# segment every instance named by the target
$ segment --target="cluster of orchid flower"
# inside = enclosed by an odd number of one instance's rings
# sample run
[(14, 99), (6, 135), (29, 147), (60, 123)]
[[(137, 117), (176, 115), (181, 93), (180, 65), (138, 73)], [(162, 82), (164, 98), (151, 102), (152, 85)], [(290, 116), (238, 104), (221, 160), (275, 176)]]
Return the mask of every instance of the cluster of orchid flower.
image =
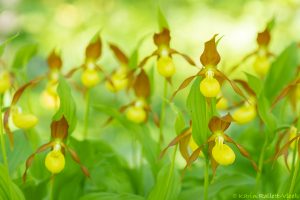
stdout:
[[(235, 161), (235, 153), (225, 142), (232, 143), (238, 148), (242, 155), (249, 159), (257, 170), (257, 167), (247, 151), (228, 136), (224, 132), (233, 121), (242, 124), (247, 123), (255, 118), (257, 114), (255, 93), (244, 80), (231, 80), (216, 67), (220, 61), (220, 56), (217, 50), (218, 41), (216, 35), (206, 42), (204, 50), (200, 58), (201, 68), (197, 67), (194, 61), (188, 56), (170, 47), (171, 36), (169, 29), (165, 28), (158, 33), (154, 34), (153, 39), (157, 49), (135, 66), (131, 66), (128, 56), (114, 44), (108, 44), (119, 63), (119, 68), (114, 70), (110, 74), (106, 74), (103, 67), (97, 63), (102, 53), (102, 41), (98, 35), (92, 39), (85, 50), (85, 58), (84, 63), (68, 72), (64, 77), (69, 79), (77, 71), (82, 70), (81, 77), (81, 82), (86, 92), (101, 82), (100, 73), (103, 74), (106, 88), (114, 93), (124, 90), (134, 92), (134, 100), (118, 109), (131, 121), (138, 124), (146, 122), (151, 113), (157, 123), (157, 117), (151, 108), (149, 100), (151, 92), (150, 81), (144, 67), (150, 58), (157, 57), (156, 64), (158, 73), (171, 83), (176, 70), (172, 57), (174, 55), (179, 55), (187, 61), (190, 65), (199, 69), (196, 74), (185, 79), (171, 97), (172, 100), (178, 92), (186, 87), (197, 77), (201, 77), (199, 91), (209, 102), (212, 97), (217, 99), (216, 107), (220, 110), (229, 110), (227, 99), (222, 95), (221, 88), (224, 82), (228, 81), (235, 93), (243, 98), (242, 105), (231, 114), (221, 117), (212, 117), (208, 125), (212, 135), (207, 138), (207, 142), (200, 145), (195, 143), (192, 136), (192, 127), (188, 128), (173, 140), (167, 148), (178, 143), (184, 147), (179, 149), (188, 166), (195, 160), (206, 145), (208, 145), (207, 153), (210, 157), (214, 172), (218, 165), (229, 165)], [(62, 74), (62, 60), (57, 52), (53, 51), (48, 58), (49, 72), (33, 80), (20, 87), (14, 94), (10, 106), (5, 112), (4, 127), (10, 139), (11, 145), (13, 145), (13, 135), (8, 123), (11, 115), (15, 126), (24, 130), (32, 128), (38, 123), (38, 119), (35, 115), (23, 112), (21, 107), (17, 104), (24, 91), (28, 88), (34, 86), (43, 80), (47, 80), (46, 88), (41, 95), (41, 101), (50, 109), (58, 109), (60, 105), (60, 100), (56, 90), (59, 78)], [(40, 153), (48, 148), (52, 149), (45, 158), (45, 167), (54, 174), (61, 172), (65, 166), (64, 154), (65, 150), (69, 151), (75, 161), (81, 165), (78, 157), (75, 152), (65, 145), (68, 134), (68, 125), (67, 120), (63, 117), (57, 121), (53, 121), (51, 127), (51, 141), (38, 149), (26, 162), (25, 179), (27, 169), (31, 164), (36, 153)], [(270, 28), (266, 28), (263, 32), (257, 35), (258, 49), (246, 56), (242, 62), (255, 55), (254, 69), (259, 76), (264, 77), (270, 67), (270, 57), (274, 56), (268, 49), (270, 38)], [(294, 105), (299, 99), (299, 75), (298, 78), (284, 89), (274, 103), (291, 93)], [(2, 94), (11, 89), (13, 84), (13, 75), (5, 69), (0, 75), (0, 93)], [(294, 134), (288, 144), (298, 139), (300, 135)], [(190, 156), (186, 146), (190, 143), (193, 152)], [(87, 169), (81, 166), (84, 173), (88, 175)], [(233, 67), (232, 72), (240, 65)], [(244, 91), (237, 86), (241, 85)], [(297, 133), (294, 129), (291, 133)], [(283, 154), (280, 150), (278, 155)], [(243, 94), (246, 90), (247, 95)]]

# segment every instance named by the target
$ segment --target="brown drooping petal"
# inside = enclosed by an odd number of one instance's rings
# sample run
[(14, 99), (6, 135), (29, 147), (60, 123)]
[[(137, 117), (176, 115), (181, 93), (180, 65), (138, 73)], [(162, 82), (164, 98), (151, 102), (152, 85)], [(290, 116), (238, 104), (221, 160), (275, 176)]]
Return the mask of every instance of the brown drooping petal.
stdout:
[(79, 157), (75, 151), (66, 145), (62, 143), (62, 145), (70, 154), (72, 158), (80, 167), (85, 176), (90, 177), (90, 174), (87, 168), (83, 165), (82, 164)]
[(68, 130), (69, 126), (67, 121), (66, 120), (64, 116), (59, 120), (57, 121), (53, 121), (51, 124), (51, 138), (54, 139), (61, 139), (62, 141), (66, 139), (68, 135)]
[(10, 108), (9, 108), (5, 111), (4, 115), (3, 122), (4, 129), (6, 133), (8, 136), (10, 144), (10, 148), (13, 149), (14, 145), (14, 137), (13, 133), (10, 128), (9, 125), (9, 124)]
[(68, 72), (63, 76), (66, 78), (71, 78), (72, 77), (74, 73), (83, 68), (83, 66), (79, 66), (81, 67), (75, 67)]
[(44, 151), (53, 146), (54, 146), (55, 142), (51, 142), (47, 143), (41, 146), (32, 154), (27, 158), (26, 163), (25, 170), (23, 176), (23, 182), (27, 181), (26, 180), (26, 178), (27, 172), (29, 168), (32, 164), (34, 158), (37, 153), (40, 153)]
[(233, 139), (228, 136), (229, 135), (224, 134), (225, 141), (229, 142), (235, 145), (238, 149), (241, 154), (250, 161), (253, 167), (256, 171), (259, 171), (259, 169), (257, 165), (251, 157), (249, 153), (246, 150), (246, 149), (239, 144), (234, 141)]
[(231, 123), (233, 119), (232, 118), (230, 114), (229, 113), (226, 115), (221, 118), (220, 118), (216, 116), (212, 117), (210, 121), (209, 122), (209, 128), (213, 133), (218, 131), (225, 132), (223, 131), (227, 130)]
[(233, 81), (240, 84), (247, 92), (250, 96), (256, 96), (255, 92), (253, 91), (251, 87), (250, 87), (246, 81), (239, 79), (234, 79)]
[(269, 43), (271, 39), (271, 36), (269, 31), (267, 27), (263, 32), (258, 33), (257, 38), (258, 39), (256, 39), (259, 46), (267, 46)]
[(196, 76), (197, 78), (197, 75), (193, 75), (195, 76), (191, 76), (184, 80), (176, 91), (172, 94), (171, 98), (171, 102), (173, 99), (179, 91), (187, 87), (192, 81)]
[(188, 86), (192, 81), (195, 77), (204, 75), (205, 74), (204, 70), (200, 70), (196, 75), (192, 76), (189, 77), (184, 80), (176, 91), (172, 94), (171, 98), (171, 102), (172, 101), (174, 97), (175, 97), (177, 93)]
[(147, 75), (143, 69), (142, 69), (140, 73), (137, 76), (134, 82), (133, 88), (137, 97), (142, 97), (146, 99), (147, 98), (150, 96), (150, 81)]
[[(119, 112), (122, 113), (129, 107), (135, 104), (133, 103), (135, 102), (132, 102), (126, 105), (124, 105), (119, 108)], [(102, 126), (104, 127), (108, 125), (113, 121), (114, 117), (112, 116), (110, 116), (103, 124)]]
[(179, 149), (182, 156), (185, 160), (187, 163), (189, 158), (188, 148), (191, 137), (191, 134), (183, 138), (179, 141)]
[(291, 90), (292, 90), (296, 87), (297, 87), (298, 84), (300, 84), (300, 78), (298, 79), (297, 79), (291, 83), (286, 86), (275, 99), (272, 104), (271, 107), (272, 110), (278, 102), (289, 94)]
[(216, 171), (219, 165), (217, 161), (216, 161), (212, 155), (212, 150), (215, 145), (215, 141), (214, 139), (212, 140), (208, 143), (208, 151), (210, 156), (209, 156), (210, 158), (212, 171), (213, 173), (212, 179), (215, 177), (216, 173)]
[(46, 77), (44, 76), (42, 76), (32, 80), (19, 88), (15, 93), (13, 96), (13, 97), (10, 108), (7, 109), (4, 114), (3, 124), (5, 132), (7, 133), (9, 137), (10, 146), (13, 150), (14, 144), (14, 137), (12, 132), (10, 129), (9, 124), (9, 120), (11, 108), (12, 107), (17, 104), (17, 103), (26, 89), (31, 86), (35, 86), (37, 84)]
[(97, 59), (101, 56), (102, 50), (102, 45), (101, 38), (99, 37), (94, 41), (92, 42), (87, 46), (85, 54), (86, 54), (86, 58), (95, 60)]
[(241, 89), (237, 86), (235, 82), (230, 79), (224, 74), (220, 71), (216, 69), (215, 70), (215, 74), (228, 81), (235, 92), (242, 97), (247, 101), (248, 101), (247, 97), (244, 94)]
[(171, 141), (167, 147), (162, 150), (160, 154), (160, 158), (162, 158), (168, 149), (173, 146), (178, 144), (180, 141), (181, 140), (185, 138), (186, 137), (192, 136), (191, 135), (192, 128), (190, 127), (182, 131), (182, 133), (177, 136)]
[(170, 46), (170, 39), (171, 41), (170, 31), (166, 28), (165, 28), (159, 33), (154, 34), (153, 38), (155, 45), (159, 47), (159, 46), (164, 45), (168, 47)]
[(227, 75), (229, 75), (233, 73), (237, 68), (247, 60), (254, 55), (256, 55), (258, 51), (259, 50), (256, 50), (248, 54), (240, 60), (237, 64), (232, 67), (231, 68), (228, 73)]
[(293, 142), (297, 140), (298, 138), (299, 140), (300, 135), (297, 135), (297, 136), (290, 140), (286, 143), (285, 144), (277, 153), (274, 158), (274, 160), (276, 160), (280, 157), (279, 156), (283, 155)]
[(170, 49), (170, 54), (177, 54), (183, 57), (190, 65), (195, 66), (196, 66), (195, 62), (187, 55), (179, 52), (173, 49)]
[(120, 48), (115, 45), (111, 43), (109, 45), (114, 54), (120, 63), (127, 65), (129, 61), (128, 58), (123, 52)]
[(48, 57), (47, 61), (48, 63), (49, 68), (52, 69), (61, 69), (62, 65), (62, 61), (60, 56), (53, 50)]
[(37, 84), (42, 80), (46, 77), (45, 76), (41, 76), (39, 77), (38, 77), (25, 84), (18, 89), (15, 93), (13, 97), (11, 105), (15, 105), (18, 101), (22, 95), (25, 90), (29, 87), (35, 86)]
[(196, 161), (196, 160), (199, 156), (202, 150), (203, 146), (199, 147), (191, 154), (191, 155), (188, 160), (186, 165), (184, 169), (185, 170), (189, 167), (190, 167), (193, 162)]
[(212, 39), (206, 42), (205, 43), (204, 51), (200, 57), (200, 62), (201, 62), (203, 66), (209, 66), (207, 65), (215, 66), (219, 63), (221, 58), (220, 57), (219, 53), (218, 53), (215, 39), (217, 35), (218, 34), (214, 35)]
[(142, 68), (146, 63), (149, 59), (155, 56), (158, 56), (158, 50), (155, 50), (153, 53), (143, 59), (138, 66), (140, 68)]

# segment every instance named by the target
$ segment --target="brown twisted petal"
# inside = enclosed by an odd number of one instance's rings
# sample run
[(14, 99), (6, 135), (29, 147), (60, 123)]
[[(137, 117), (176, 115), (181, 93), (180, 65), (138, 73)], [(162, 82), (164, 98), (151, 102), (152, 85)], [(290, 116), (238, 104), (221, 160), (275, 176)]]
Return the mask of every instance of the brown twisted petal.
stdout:
[(160, 158), (162, 158), (168, 149), (173, 146), (179, 143), (180, 141), (181, 140), (185, 138), (185, 137), (189, 137), (191, 134), (192, 128), (190, 127), (188, 128), (183, 130), (182, 133), (177, 136), (171, 141), (167, 147), (162, 150), (160, 154)]
[(85, 176), (90, 177), (90, 174), (87, 168), (83, 165), (82, 164), (79, 157), (75, 151), (63, 143), (62, 144), (62, 145), (70, 154), (72, 158), (80, 167)]
[(238, 149), (241, 154), (250, 161), (253, 167), (256, 171), (259, 171), (259, 169), (257, 165), (251, 157), (249, 153), (246, 150), (246, 149), (239, 144), (234, 141), (233, 139), (228, 136), (229, 135), (224, 134), (224, 137), (225, 141), (226, 141), (235, 145)]
[(25, 170), (23, 176), (23, 182), (27, 181), (26, 180), (26, 178), (27, 172), (29, 168), (32, 164), (34, 158), (36, 154), (40, 153), (48, 149), (49, 148), (54, 146), (55, 142), (52, 141), (52, 142), (47, 143), (41, 146), (32, 154), (27, 158), (26, 163)]

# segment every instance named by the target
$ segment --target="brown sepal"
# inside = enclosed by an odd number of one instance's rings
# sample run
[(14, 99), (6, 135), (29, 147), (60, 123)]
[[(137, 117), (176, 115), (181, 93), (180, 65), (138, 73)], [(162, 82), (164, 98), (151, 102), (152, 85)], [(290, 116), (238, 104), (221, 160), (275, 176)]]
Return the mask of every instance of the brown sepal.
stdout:
[(213, 38), (206, 42), (205, 43), (204, 51), (200, 57), (200, 62), (201, 62), (203, 66), (209, 66), (207, 65), (215, 66), (219, 63), (221, 58), (220, 57), (219, 53), (218, 53), (215, 39), (217, 35), (217, 34), (213, 36)]
[(269, 43), (271, 39), (271, 36), (269, 31), (267, 27), (264, 31), (257, 34), (257, 38), (256, 40), (259, 46), (267, 46)]
[(123, 52), (120, 48), (115, 45), (111, 43), (109, 45), (111, 50), (112, 50), (114, 54), (120, 63), (127, 65), (129, 61), (128, 58)]
[(59, 139), (63, 141), (67, 138), (68, 134), (68, 130), (69, 126), (67, 121), (66, 120), (64, 116), (59, 120), (57, 121), (53, 121), (51, 124), (51, 138), (54, 139)]
[(166, 28), (165, 28), (159, 33), (155, 33), (153, 37), (154, 42), (157, 47), (161, 47), (159, 46), (164, 45), (168, 47), (170, 46), (170, 42), (171, 38), (170, 35), (170, 31)]
[(91, 59), (94, 60), (98, 59), (101, 55), (102, 51), (102, 44), (101, 39), (99, 36), (96, 40), (96, 41), (90, 43), (87, 47), (85, 53), (87, 59)]
[(48, 57), (47, 62), (50, 69), (61, 69), (62, 65), (62, 60), (60, 56), (53, 50)]
[(224, 116), (221, 118), (220, 118), (216, 116), (212, 117), (209, 122), (209, 128), (213, 133), (219, 131), (223, 132), (228, 129), (228, 128), (233, 120), (229, 112), (228, 114)]
[(142, 97), (146, 99), (147, 98), (150, 96), (150, 82), (148, 77), (144, 70), (142, 69), (140, 73), (137, 76), (134, 82), (133, 87), (135, 94), (138, 97)]

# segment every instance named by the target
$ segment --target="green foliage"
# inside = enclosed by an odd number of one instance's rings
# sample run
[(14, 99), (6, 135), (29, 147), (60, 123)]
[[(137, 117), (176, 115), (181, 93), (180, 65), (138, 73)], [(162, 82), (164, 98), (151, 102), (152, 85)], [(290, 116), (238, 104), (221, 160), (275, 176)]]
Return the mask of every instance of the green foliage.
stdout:
[(3, 165), (0, 165), (0, 199), (21, 200), (25, 200), (24, 196), (23, 196), (22, 192), (15, 183), (11, 180), (7, 170), (6, 169)]
[(158, 21), (159, 29), (160, 31), (165, 28), (169, 29), (169, 26), (167, 20), (164, 15), (160, 7), (158, 7), (157, 17)]
[(63, 115), (65, 117), (68, 123), (69, 127), (69, 133), (72, 133), (76, 126), (77, 121), (76, 112), (76, 106), (74, 100), (72, 96), (70, 87), (67, 83), (64, 78), (61, 77), (59, 80), (58, 89), (57, 87), (57, 92), (59, 96), (60, 101), (60, 105), (59, 109), (56, 113), (53, 118), (54, 121), (61, 119)]
[(108, 193), (102, 192), (104, 193), (92, 193), (82, 197), (80, 200), (144, 200), (144, 198), (143, 197), (131, 194), (122, 194)]
[(13, 64), (12, 65), (12, 69), (15, 70), (20, 70), (25, 68), (31, 59), (32, 57), (36, 55), (38, 49), (38, 45), (36, 44), (29, 44), (20, 48), (16, 53)]
[(172, 170), (172, 166), (168, 165), (164, 165), (158, 174), (157, 180), (155, 185), (154, 186), (147, 199), (150, 200), (173, 200), (177, 199), (178, 196), (181, 188), (180, 177), (179, 173), (175, 170)]
[(199, 76), (195, 81), (194, 81), (187, 99), (187, 107), (190, 113), (192, 121), (192, 134), (195, 141), (199, 146), (203, 144), (207, 141), (209, 134), (208, 121), (209, 123), (210, 118), (208, 115), (208, 110), (205, 97), (201, 94), (199, 87), (201, 79)]
[(269, 72), (267, 76), (265, 81), (263, 90), (264, 94), (269, 101), (271, 102), (287, 84), (291, 82), (295, 77), (296, 71), (297, 73), (298, 61), (298, 50), (297, 45), (296, 43), (292, 43), (292, 44), (285, 48), (283, 52), (278, 56), (272, 64)]
[(0, 55), (1, 57), (4, 52), (6, 45), (19, 36), (19, 33), (16, 34), (10, 37), (0, 44)]

